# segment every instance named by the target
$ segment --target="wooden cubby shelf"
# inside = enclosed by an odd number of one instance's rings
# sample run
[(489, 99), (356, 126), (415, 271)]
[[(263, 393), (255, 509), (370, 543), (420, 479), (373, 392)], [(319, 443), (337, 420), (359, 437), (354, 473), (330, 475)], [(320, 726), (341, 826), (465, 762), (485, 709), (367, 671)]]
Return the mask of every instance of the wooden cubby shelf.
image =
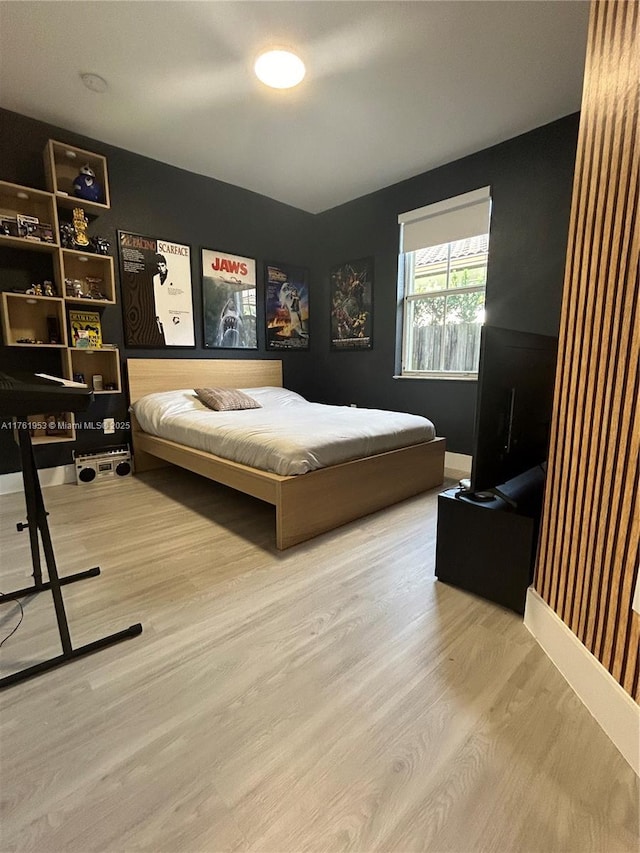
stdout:
[[(67, 379), (72, 379), (80, 373), (87, 385), (94, 390), (94, 395), (119, 393), (122, 391), (119, 349), (111, 347), (105, 347), (96, 349), (68, 348), (65, 354), (65, 374)], [(96, 390), (92, 378), (97, 375), (102, 376), (103, 390)], [(112, 384), (115, 388), (105, 388)]]
[[(64, 300), (61, 298), (2, 292), (2, 317), (4, 341), (6, 346), (67, 348), (67, 338), (64, 305)], [(56, 332), (59, 343), (51, 342), (51, 336)]]
[(32, 445), (45, 445), (66, 442), (75, 441), (76, 435), (74, 417), (72, 413), (51, 412), (49, 413), (30, 415), (27, 420), (37, 428), (31, 431)]
[[(110, 208), (107, 162), (104, 156), (50, 139), (44, 151), (44, 164), (48, 187), (55, 196), (57, 204), (61, 207), (69, 209), (80, 206), (88, 213), (98, 214)], [(101, 200), (96, 202), (80, 198), (75, 195), (73, 183), (81, 168), (85, 163), (92, 169), (101, 188)]]
[[(111, 305), (116, 303), (114, 264), (112, 256), (100, 255), (62, 248), (62, 277), (65, 283), (64, 295), (65, 301), (75, 303), (98, 306)], [(104, 299), (89, 298), (88, 296), (79, 297), (68, 295), (66, 288), (66, 280), (79, 281), (85, 295), (91, 291), (91, 283), (86, 279), (99, 279), (101, 283), (94, 285), (108, 298)]]
[[(58, 237), (58, 224), (57, 211), (53, 194), (0, 180), (0, 245), (16, 248), (55, 254), (59, 250)], [(36, 237), (25, 237), (18, 232), (21, 227), (18, 217), (36, 218), (40, 240)], [(51, 236), (50, 240), (41, 239), (45, 231)], [(8, 229), (12, 233), (5, 233)]]

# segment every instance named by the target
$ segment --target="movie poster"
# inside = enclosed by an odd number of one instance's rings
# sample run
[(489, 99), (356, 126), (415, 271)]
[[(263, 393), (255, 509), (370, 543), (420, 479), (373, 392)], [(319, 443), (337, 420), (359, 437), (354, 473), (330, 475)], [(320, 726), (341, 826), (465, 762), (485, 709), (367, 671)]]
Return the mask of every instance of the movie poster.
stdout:
[(304, 268), (278, 263), (265, 263), (266, 350), (309, 350), (309, 298), (308, 271)]
[(373, 337), (373, 258), (366, 258), (341, 264), (333, 268), (330, 273), (331, 337), (331, 348), (335, 350), (372, 350)]
[(166, 347), (195, 347), (190, 246), (122, 231), (118, 231), (119, 261), (125, 341), (127, 347), (161, 348)]
[(253, 259), (224, 253), (215, 250), (202, 249), (204, 343), (207, 348), (234, 348), (257, 349), (256, 300), (256, 265)]

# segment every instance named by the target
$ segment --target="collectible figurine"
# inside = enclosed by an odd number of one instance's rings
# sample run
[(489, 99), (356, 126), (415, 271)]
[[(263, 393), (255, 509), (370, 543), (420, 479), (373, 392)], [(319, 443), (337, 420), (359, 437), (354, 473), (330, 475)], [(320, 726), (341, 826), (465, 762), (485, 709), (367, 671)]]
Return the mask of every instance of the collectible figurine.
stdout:
[(90, 242), (86, 232), (88, 227), (88, 220), (83, 211), (82, 208), (73, 208), (73, 215), (74, 243), (76, 247), (85, 248), (90, 245)]
[(33, 283), (29, 289), (25, 292), (30, 295), (35, 295), (39, 296), (43, 295), (43, 289), (41, 283)]
[(88, 164), (82, 166), (78, 175), (73, 181), (74, 192), (77, 197), (94, 202), (100, 202), (102, 198), (102, 188), (96, 178), (94, 172)]
[(73, 249), (75, 244), (75, 229), (71, 223), (64, 222), (60, 224), (60, 240), (62, 248)]
[(43, 295), (51, 297), (56, 297), (57, 293), (52, 281), (45, 280), (43, 284)]
[(100, 287), (104, 281), (100, 278), (86, 276), (86, 281), (88, 288), (88, 297), (93, 299), (102, 300), (106, 300), (107, 297), (103, 294)]
[(109, 241), (104, 238), (99, 236), (91, 237), (91, 244), (94, 252), (100, 255), (109, 255), (110, 251), (110, 245)]

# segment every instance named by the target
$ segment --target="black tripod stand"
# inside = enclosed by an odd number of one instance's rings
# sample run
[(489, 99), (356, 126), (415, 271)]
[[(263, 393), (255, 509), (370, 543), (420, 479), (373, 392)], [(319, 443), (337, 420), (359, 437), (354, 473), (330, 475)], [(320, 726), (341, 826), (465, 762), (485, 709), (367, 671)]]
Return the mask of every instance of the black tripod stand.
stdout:
[[(139, 635), (142, 631), (142, 625), (137, 623), (124, 630), (77, 648), (73, 647), (70, 637), (68, 624), (61, 591), (61, 586), (101, 574), (97, 567), (59, 579), (47, 519), (47, 514), (42, 495), (30, 434), (26, 425), (17, 425), (17, 430), (21, 455), (24, 489), (27, 513), (27, 523), (17, 525), (18, 531), (28, 527), (33, 567), (34, 585), (0, 596), (0, 603), (51, 590), (63, 653), (0, 679), (0, 689), (22, 681), (129, 638)], [(39, 536), (42, 542), (49, 580), (43, 581), (42, 576), (39, 541)]]

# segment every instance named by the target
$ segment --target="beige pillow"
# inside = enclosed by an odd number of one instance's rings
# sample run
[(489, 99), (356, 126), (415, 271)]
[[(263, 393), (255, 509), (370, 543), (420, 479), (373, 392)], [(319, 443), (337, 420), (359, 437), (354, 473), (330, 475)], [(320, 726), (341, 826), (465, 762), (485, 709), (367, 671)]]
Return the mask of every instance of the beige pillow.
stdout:
[(194, 389), (195, 393), (204, 405), (216, 411), (224, 411), (241, 410), (261, 408), (261, 405), (255, 400), (240, 390), (231, 388), (210, 387), (208, 388), (198, 388)]

